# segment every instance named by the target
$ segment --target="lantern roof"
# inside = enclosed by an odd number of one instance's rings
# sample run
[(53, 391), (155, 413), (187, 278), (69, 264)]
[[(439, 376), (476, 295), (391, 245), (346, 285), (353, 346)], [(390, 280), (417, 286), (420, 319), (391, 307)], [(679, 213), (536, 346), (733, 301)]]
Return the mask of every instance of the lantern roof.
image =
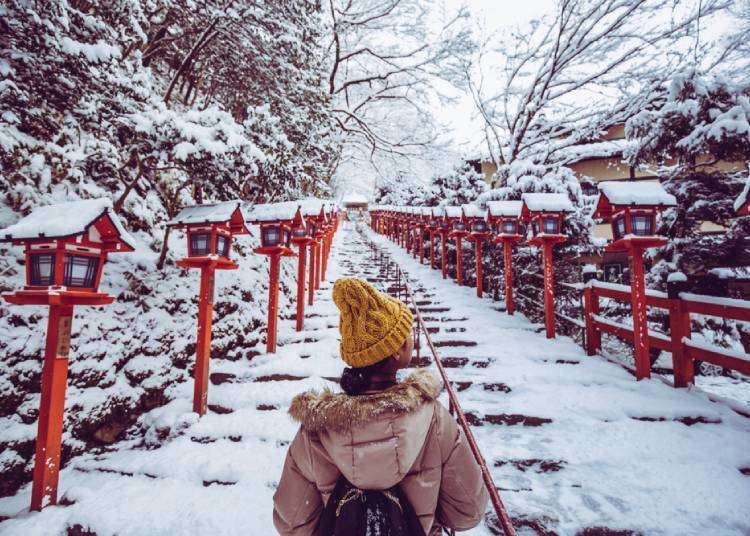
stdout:
[(461, 210), (463, 214), (466, 218), (486, 218), (486, 211), (481, 210), (478, 206), (472, 203), (461, 205)]
[(598, 184), (600, 194), (594, 215), (595, 218), (610, 219), (614, 208), (629, 206), (655, 208), (663, 209), (677, 204), (675, 196), (667, 193), (659, 182), (627, 181), (606, 181)]
[(487, 202), (488, 211), (491, 216), (496, 217), (513, 217), (517, 218), (521, 216), (523, 201), (517, 200), (503, 200), (501, 201), (491, 201)]
[(462, 214), (461, 207), (457, 206), (444, 206), (444, 213), (445, 217), (450, 218), (460, 218)]
[(248, 232), (245, 226), (245, 217), (242, 211), (242, 201), (237, 200), (207, 204), (201, 204), (183, 208), (167, 225), (176, 227), (206, 224), (227, 224), (231, 225), (233, 234), (245, 234)]
[(444, 212), (444, 207), (438, 206), (429, 209), (431, 213), (432, 217), (439, 218), (444, 216), (445, 210)]
[(297, 210), (299, 208), (303, 216), (316, 216), (320, 214), (321, 210), (326, 211), (330, 211), (330, 207), (322, 200), (314, 198), (309, 198), (293, 201), (286, 201), (274, 203), (259, 204), (251, 205), (247, 211), (247, 222), (256, 223), (278, 221), (291, 221), (294, 217)]
[(524, 193), (522, 196), (523, 207), (522, 205), (522, 217), (527, 217), (532, 213), (536, 212), (543, 213), (551, 213), (573, 212), (574, 208), (567, 194), (553, 193)]
[(133, 251), (136, 246), (135, 240), (125, 229), (115, 212), (111, 200), (107, 198), (85, 200), (68, 202), (38, 207), (16, 223), (0, 231), (0, 242), (24, 243), (41, 239), (52, 239), (71, 238), (88, 233), (88, 238), (93, 242), (101, 242), (107, 250)]
[(747, 177), (745, 186), (743, 190), (735, 201), (734, 208), (737, 213), (741, 215), (750, 215), (750, 176)]

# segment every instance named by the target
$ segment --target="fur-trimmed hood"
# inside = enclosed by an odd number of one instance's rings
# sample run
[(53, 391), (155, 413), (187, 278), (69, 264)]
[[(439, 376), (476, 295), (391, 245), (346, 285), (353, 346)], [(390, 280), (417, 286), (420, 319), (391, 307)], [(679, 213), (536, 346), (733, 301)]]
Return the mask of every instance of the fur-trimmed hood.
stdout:
[(352, 396), (327, 390), (320, 393), (312, 391), (296, 396), (289, 410), (290, 415), (302, 425), (301, 432), (313, 444), (317, 444), (322, 454), (353, 484), (361, 489), (387, 489), (401, 481), (409, 471), (423, 448), (436, 413), (436, 398), (443, 387), (438, 379), (425, 369), (414, 372), (401, 383), (377, 393)]
[(304, 426), (307, 431), (316, 432), (323, 430), (343, 431), (386, 416), (393, 416), (413, 412), (424, 403), (435, 400), (442, 389), (442, 382), (426, 369), (417, 369), (400, 383), (377, 393), (352, 396), (342, 393), (334, 393), (328, 389), (318, 392), (313, 390), (298, 395), (293, 399), (289, 411), (292, 418)]

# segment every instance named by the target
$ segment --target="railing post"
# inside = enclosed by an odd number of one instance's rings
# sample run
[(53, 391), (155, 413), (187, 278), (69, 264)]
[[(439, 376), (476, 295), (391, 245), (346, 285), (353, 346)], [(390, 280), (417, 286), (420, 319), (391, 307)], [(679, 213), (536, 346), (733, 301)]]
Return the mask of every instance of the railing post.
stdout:
[(504, 240), (503, 245), (504, 275), (506, 311), (510, 316), (514, 314), (515, 307), (513, 294), (512, 253), (513, 243), (509, 240)]
[(544, 242), (543, 247), (544, 296), (545, 325), (547, 338), (555, 338), (556, 333), (555, 318), (554, 272), (552, 249), (554, 245), (550, 242)]
[(643, 249), (633, 246), (631, 250), (631, 306), (633, 322), (633, 328), (634, 358), (636, 370), (636, 376), (638, 380), (650, 378), (651, 374), (650, 355), (650, 348), (648, 336), (647, 310), (643, 261)]
[(447, 278), (447, 246), (446, 241), (447, 237), (447, 233), (443, 232), (441, 235), (441, 264), (442, 278), (445, 279)]
[(462, 247), (462, 238), (459, 233), (456, 237), (456, 249), (457, 259), (456, 278), (458, 286), (463, 286), (463, 270)]
[(596, 273), (585, 273), (584, 280), (587, 284), (584, 290), (584, 305), (585, 339), (584, 343), (587, 355), (591, 356), (595, 355), (600, 351), (601, 345), (601, 334), (596, 326), (594, 316), (599, 314), (600, 310), (599, 303), (599, 298), (593, 283), (596, 279)]
[(482, 247), (482, 238), (478, 237), (476, 238), (475, 249), (476, 277), (476, 291), (477, 297), (482, 298), (483, 296), (483, 270)]
[(690, 314), (684, 302), (679, 295), (684, 289), (684, 281), (679, 280), (667, 281), (667, 293), (670, 300), (669, 316), (671, 348), (674, 376), (674, 386), (678, 388), (684, 388), (694, 383), (694, 362), (687, 355), (683, 339), (691, 337), (691, 327)]

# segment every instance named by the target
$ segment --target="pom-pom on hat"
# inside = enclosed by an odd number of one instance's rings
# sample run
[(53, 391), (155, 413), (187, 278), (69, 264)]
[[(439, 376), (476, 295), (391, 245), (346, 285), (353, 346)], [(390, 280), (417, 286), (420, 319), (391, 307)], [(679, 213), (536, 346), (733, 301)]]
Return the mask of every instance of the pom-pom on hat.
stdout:
[(340, 327), (341, 340), (340, 349), (342, 358), (347, 365), (356, 368), (369, 366), (396, 354), (406, 341), (413, 324), (413, 315), (404, 303), (379, 292), (371, 285), (363, 280), (352, 278), (342, 278), (335, 282), (333, 288), (333, 299), (340, 311)]

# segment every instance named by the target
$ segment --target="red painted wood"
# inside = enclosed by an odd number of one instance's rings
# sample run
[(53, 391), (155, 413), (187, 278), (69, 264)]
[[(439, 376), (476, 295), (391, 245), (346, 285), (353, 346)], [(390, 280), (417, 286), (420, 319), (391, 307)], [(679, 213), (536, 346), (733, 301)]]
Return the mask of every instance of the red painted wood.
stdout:
[(59, 475), (61, 445), (70, 340), (73, 310), (72, 306), (51, 305), (49, 311), (45, 351), (42, 373), (41, 395), (38, 422), (31, 503), (31, 510), (39, 511), (46, 506), (57, 504), (57, 491)]
[(307, 248), (306, 243), (298, 243), (298, 262), (297, 288), (296, 319), (296, 330), (301, 332), (304, 328), (305, 290)]
[(448, 237), (446, 232), (441, 232), (441, 264), (442, 278), (445, 279), (447, 278), (447, 239)]
[(419, 260), (420, 264), (423, 264), (424, 260), (424, 229), (421, 225), (419, 228), (419, 238), (418, 242), (419, 250)]
[(275, 353), (276, 349), (277, 331), (278, 307), (279, 278), (280, 272), (280, 264), (281, 254), (274, 254), (270, 256), (270, 273), (268, 314), (267, 331), (267, 353)]
[(317, 243), (315, 264), (316, 262), (315, 273), (316, 278), (315, 281), (315, 290), (319, 290), (322, 277), (321, 271), (322, 269), (322, 248), (323, 246), (322, 239), (318, 239)]
[(648, 333), (647, 312), (643, 258), (643, 250), (638, 247), (632, 247), (630, 256), (631, 266), (631, 305), (633, 321), (634, 341), (634, 355), (636, 370), (636, 376), (638, 380), (649, 378), (651, 374)]
[(435, 269), (435, 234), (434, 230), (429, 232), (430, 240), (430, 265), (431, 269)]
[(462, 235), (458, 234), (456, 237), (457, 268), (456, 280), (458, 285), (461, 286), (463, 285), (463, 271), (462, 248)]
[(317, 244), (314, 239), (310, 244), (310, 263), (309, 270), (308, 299), (308, 303), (311, 307), (314, 303), (314, 294), (316, 281), (315, 268), (316, 270), (317, 248)]
[(746, 375), (750, 374), (750, 361), (722, 353), (705, 349), (701, 349), (685, 346), (685, 352), (691, 364), (695, 360), (699, 360), (714, 364), (721, 367), (734, 370)]
[(584, 310), (585, 332), (585, 343), (587, 355), (591, 356), (595, 355), (600, 351), (601, 345), (601, 333), (593, 316), (600, 313), (599, 295), (594, 287), (588, 286), (584, 291)]
[(555, 318), (554, 274), (552, 249), (554, 244), (551, 242), (543, 242), (544, 292), (545, 324), (547, 338), (555, 338), (556, 333)]
[(416, 259), (417, 255), (418, 239), (418, 226), (414, 225), (412, 229), (412, 255), (413, 259)]
[(506, 311), (509, 315), (513, 315), (515, 310), (513, 284), (512, 261), (512, 256), (513, 244), (510, 240), (503, 243), (504, 271), (505, 293)]
[(482, 250), (482, 245), (483, 241), (481, 237), (477, 237), (475, 240), (475, 253), (476, 275), (476, 289), (477, 297), (482, 298), (483, 294), (483, 273)]
[(669, 308), (670, 320), (670, 334), (671, 344), (667, 351), (671, 352), (672, 356), (674, 376), (674, 383), (675, 387), (682, 388), (694, 383), (694, 363), (687, 353), (686, 348), (683, 342), (683, 338), (690, 338), (691, 334), (690, 312), (683, 300), (676, 299), (671, 301), (673, 306)]
[(212, 318), (215, 284), (215, 268), (211, 266), (206, 266), (201, 269), (201, 276), (199, 296), (198, 323), (198, 328), (196, 344), (196, 361), (194, 371), (194, 387), (193, 410), (201, 416), (205, 414), (207, 405), (208, 381), (212, 331)]

